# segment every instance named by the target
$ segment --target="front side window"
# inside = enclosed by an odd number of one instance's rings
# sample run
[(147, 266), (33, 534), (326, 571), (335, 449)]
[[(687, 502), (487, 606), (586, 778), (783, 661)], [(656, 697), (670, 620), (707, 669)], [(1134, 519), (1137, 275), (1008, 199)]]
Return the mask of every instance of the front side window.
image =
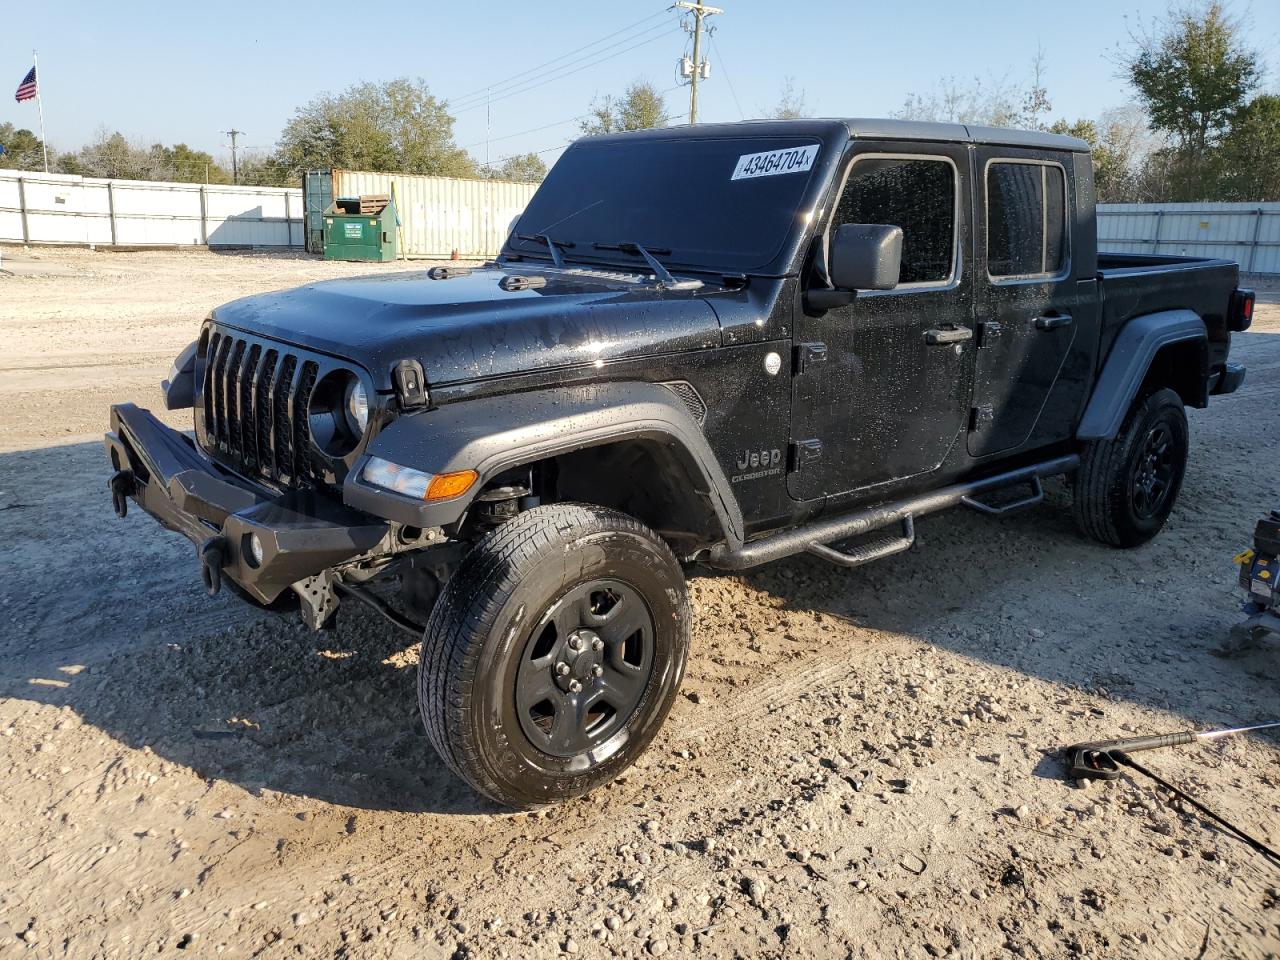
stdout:
[(995, 162), (988, 165), (986, 180), (987, 198), (987, 261), (989, 274), (994, 278), (1046, 276), (1056, 274), (1063, 268), (1066, 254), (1066, 197), (1063, 171), (1059, 166), (1037, 163)]
[(908, 158), (868, 155), (857, 159), (851, 168), (835, 213), (832, 229), (848, 223), (897, 225), (903, 229), (903, 253), (899, 285), (941, 283), (950, 280), (954, 273), (956, 232), (956, 173), (951, 163), (941, 158)]

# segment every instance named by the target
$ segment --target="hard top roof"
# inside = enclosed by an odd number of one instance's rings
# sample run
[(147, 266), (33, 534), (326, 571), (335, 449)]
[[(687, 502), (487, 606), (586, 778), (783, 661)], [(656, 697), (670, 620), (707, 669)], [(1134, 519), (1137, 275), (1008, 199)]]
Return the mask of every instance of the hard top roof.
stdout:
[(842, 125), (848, 132), (848, 136), (854, 139), (975, 143), (1079, 152), (1088, 152), (1091, 148), (1087, 142), (1078, 138), (1038, 131), (984, 127), (954, 123), (890, 119), (860, 118), (844, 119), (825, 119), (751, 120), (732, 123), (684, 125), (585, 138), (594, 142), (614, 140), (619, 138), (687, 136), (704, 137), (724, 136), (795, 135), (829, 136), (836, 125)]

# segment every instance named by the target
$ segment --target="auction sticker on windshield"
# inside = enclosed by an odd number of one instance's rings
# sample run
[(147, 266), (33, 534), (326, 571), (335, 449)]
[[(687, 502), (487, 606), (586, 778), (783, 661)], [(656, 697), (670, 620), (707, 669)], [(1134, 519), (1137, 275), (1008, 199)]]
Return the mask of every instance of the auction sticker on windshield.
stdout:
[(810, 170), (819, 150), (819, 145), (811, 144), (806, 146), (748, 154), (740, 156), (734, 171), (731, 180), (786, 174)]

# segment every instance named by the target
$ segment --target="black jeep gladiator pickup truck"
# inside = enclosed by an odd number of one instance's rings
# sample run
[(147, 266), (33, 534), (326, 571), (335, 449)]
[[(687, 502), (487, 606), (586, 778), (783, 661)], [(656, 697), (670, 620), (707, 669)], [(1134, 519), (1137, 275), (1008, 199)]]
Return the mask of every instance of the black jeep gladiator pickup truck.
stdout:
[(237, 301), (215, 309), (162, 384), (169, 409), (194, 408), (194, 440), (131, 404), (113, 405), (106, 440), (115, 508), (123, 517), (130, 501), (195, 543), (203, 582), (264, 606), (297, 605), (312, 628), (328, 625), (341, 602), (362, 602), (422, 640), (419, 698), (426, 731), (445, 762), (476, 789), (510, 806), (529, 807), (583, 793), (624, 770), (653, 737), (677, 695), (692, 623), (682, 563), (740, 570), (803, 551), (847, 568), (911, 548), (916, 518), (957, 504), (994, 516), (1041, 501), (1043, 477), (1071, 474), (1076, 518), (1083, 534), (1118, 548), (1141, 545), (1161, 529), (1178, 495), (1189, 446), (1185, 411), (1238, 388), (1245, 370), (1227, 359), (1231, 333), (1248, 328), (1253, 304), (1233, 261), (1098, 254), (1091, 161), (1084, 141), (1040, 133), (884, 120), (796, 120), (685, 127), (588, 138), (569, 146), (523, 211), (495, 263), (329, 282)]

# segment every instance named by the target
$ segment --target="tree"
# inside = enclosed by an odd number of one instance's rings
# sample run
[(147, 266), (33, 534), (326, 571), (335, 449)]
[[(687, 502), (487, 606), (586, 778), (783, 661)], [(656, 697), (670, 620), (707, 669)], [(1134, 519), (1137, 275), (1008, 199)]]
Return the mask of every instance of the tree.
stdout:
[(923, 94), (910, 92), (903, 105), (893, 116), (902, 119), (951, 122), (997, 127), (1045, 129), (1044, 118), (1052, 107), (1043, 83), (1044, 59), (1040, 52), (1032, 60), (1030, 78), (1023, 83), (1012, 82), (1008, 76), (983, 78), (979, 76), (966, 80), (951, 76), (942, 78), (932, 91)]
[(1111, 191), (1114, 184), (1124, 175), (1124, 159), (1116, 156), (1104, 145), (1096, 123), (1091, 120), (1081, 119), (1071, 123), (1060, 119), (1050, 126), (1049, 133), (1071, 136), (1085, 141), (1090, 145), (1093, 162), (1095, 187), (1100, 203)]
[(547, 173), (547, 167), (537, 154), (529, 153), (508, 157), (500, 166), (484, 168), (488, 178), (522, 182), (539, 182), (545, 178)]
[[(0, 168), (22, 170), (43, 170), (44, 160), (41, 141), (32, 131), (22, 128), (15, 128), (13, 123), (0, 123), (0, 147), (4, 148), (0, 156)], [(50, 150), (50, 163), (56, 163), (56, 154)]]
[(295, 181), (307, 169), (333, 167), (454, 177), (476, 176), (476, 167), (469, 155), (454, 143), (453, 122), (446, 103), (433, 96), (424, 81), (402, 78), (382, 83), (360, 83), (337, 95), (322, 95), (297, 110), (282, 132), (275, 161)]
[(94, 139), (74, 154), (63, 155), (59, 162), (61, 172), (100, 178), (153, 180), (170, 178), (167, 174), (172, 170), (148, 149), (131, 143), (120, 132), (110, 132), (105, 128), (100, 128)]
[(1280, 95), (1264, 94), (1256, 97), (1232, 116), (1227, 134), (1223, 137), (1219, 159), (1219, 195), (1222, 200), (1251, 201), (1280, 200)]
[(776, 119), (794, 119), (809, 116), (804, 89), (796, 91), (793, 78), (787, 76), (784, 80), (779, 100), (772, 110), (770, 115)]
[(1166, 20), (1156, 22), (1146, 33), (1134, 37), (1136, 49), (1120, 63), (1147, 112), (1153, 129), (1168, 133), (1177, 147), (1201, 159), (1209, 147), (1224, 135), (1232, 117), (1244, 106), (1247, 96), (1259, 84), (1258, 53), (1246, 46), (1241, 22), (1228, 16), (1219, 0), (1213, 0), (1201, 6), (1187, 6), (1173, 12)]
[(287, 187), (298, 187), (300, 183), (300, 176), (292, 174), (282, 163), (278, 154), (250, 151), (241, 155), (239, 162), (240, 183), (245, 185)]
[(168, 147), (158, 144), (153, 145), (150, 152), (157, 166), (169, 168), (169, 175), (162, 178), (178, 182), (207, 182), (213, 184), (230, 184), (232, 180), (231, 174), (215, 161), (210, 153), (193, 149), (182, 143)]
[(661, 127), (665, 127), (668, 119), (664, 100), (654, 84), (646, 80), (636, 80), (629, 85), (620, 99), (616, 100), (611, 96), (593, 99), (588, 117), (580, 123), (581, 132), (591, 135)]
[(1044, 83), (1045, 61), (1043, 50), (1038, 49), (1032, 61), (1032, 76), (1030, 84), (1022, 92), (1019, 112), (1013, 117), (1014, 125), (1025, 129), (1046, 130), (1045, 118), (1052, 108)]
[(1083, 119), (1070, 123), (1064, 120), (1057, 121), (1049, 128), (1050, 132), (1074, 136), (1091, 144), (1096, 192), (1099, 202), (1133, 202), (1145, 199), (1138, 191), (1142, 171), (1158, 146), (1146, 131), (1146, 117), (1139, 107), (1131, 105), (1106, 111), (1098, 121)]

